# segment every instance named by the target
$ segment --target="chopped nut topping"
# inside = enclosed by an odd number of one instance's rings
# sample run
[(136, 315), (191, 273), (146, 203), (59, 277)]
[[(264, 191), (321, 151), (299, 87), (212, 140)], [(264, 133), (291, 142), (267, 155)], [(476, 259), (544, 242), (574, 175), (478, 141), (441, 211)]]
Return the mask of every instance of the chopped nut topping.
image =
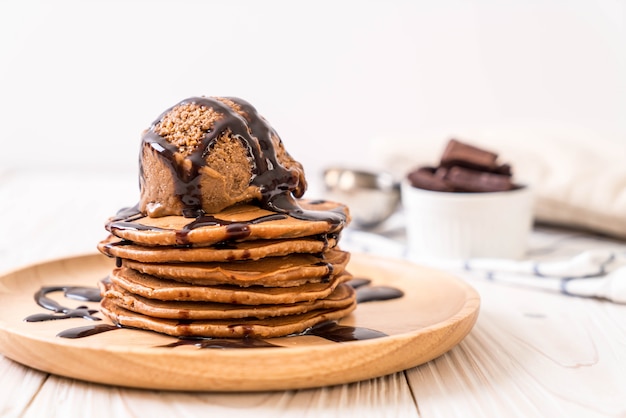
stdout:
[(215, 99), (225, 104), (236, 112), (240, 114), (241, 115), (245, 115), (241, 108), (241, 106), (237, 103), (228, 98), (222, 97), (215, 97)]
[(177, 147), (182, 154), (187, 155), (194, 151), (201, 142), (206, 132), (211, 129), (215, 122), (223, 116), (212, 108), (192, 103), (185, 104), (178, 105), (171, 109), (154, 128), (155, 132)]

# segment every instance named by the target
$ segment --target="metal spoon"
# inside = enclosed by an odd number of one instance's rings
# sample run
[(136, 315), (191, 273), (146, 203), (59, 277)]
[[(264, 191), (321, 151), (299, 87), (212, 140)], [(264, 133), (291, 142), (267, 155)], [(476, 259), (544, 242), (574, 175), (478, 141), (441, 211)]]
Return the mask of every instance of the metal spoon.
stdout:
[(328, 197), (346, 204), (350, 209), (354, 225), (358, 228), (369, 229), (376, 227), (389, 218), (396, 210), (400, 201), (400, 187), (391, 174), (384, 172), (379, 173), (360, 170), (355, 170), (344, 168), (328, 168), (323, 173), (324, 183)]

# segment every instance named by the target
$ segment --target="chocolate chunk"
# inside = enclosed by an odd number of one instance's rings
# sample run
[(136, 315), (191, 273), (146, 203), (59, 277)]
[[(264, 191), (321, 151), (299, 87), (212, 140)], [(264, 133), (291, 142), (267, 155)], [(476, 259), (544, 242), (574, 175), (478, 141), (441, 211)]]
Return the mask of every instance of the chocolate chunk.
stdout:
[(493, 171), (497, 169), (498, 165), (496, 161), (498, 156), (494, 153), (459, 141), (452, 138), (448, 143), (442, 155), (440, 165), (444, 167), (460, 166), (473, 169), (485, 171)]
[(497, 174), (507, 175), (508, 176), (512, 176), (512, 169), (510, 165), (508, 164), (503, 164), (499, 166), (493, 171), (493, 172)]
[(423, 189), (435, 191), (442, 191), (451, 192), (455, 190), (445, 181), (441, 172), (437, 173), (439, 171), (432, 167), (421, 167), (408, 174), (408, 179), (412, 186)]
[(484, 150), (451, 138), (448, 143), (437, 167), (421, 167), (411, 172), (407, 176), (410, 183), (415, 187), (434, 191), (455, 192), (492, 192), (512, 190), (518, 187), (513, 183), (511, 166), (507, 164), (501, 164), (497, 161), (498, 155), (492, 152)]
[(456, 191), (463, 192), (491, 192), (511, 190), (514, 186), (509, 175), (491, 173), (487, 172), (483, 172), (458, 166), (455, 166), (448, 169), (443, 180)]

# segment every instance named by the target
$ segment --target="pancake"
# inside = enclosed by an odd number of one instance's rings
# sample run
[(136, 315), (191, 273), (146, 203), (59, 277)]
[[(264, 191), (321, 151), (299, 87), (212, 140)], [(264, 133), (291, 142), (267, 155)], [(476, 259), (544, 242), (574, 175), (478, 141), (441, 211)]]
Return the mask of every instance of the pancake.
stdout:
[(282, 256), (294, 253), (302, 253), (319, 254), (336, 246), (338, 238), (330, 236), (319, 236), (280, 240), (267, 240), (249, 241), (204, 247), (154, 247), (138, 245), (113, 236), (109, 237), (98, 244), (98, 249), (107, 256), (133, 260), (146, 263), (163, 263), (172, 262), (177, 263), (216, 262), (246, 260), (257, 260), (265, 257)]
[(118, 286), (111, 284), (105, 290), (104, 297), (108, 298), (118, 306), (137, 313), (158, 318), (193, 320), (215, 319), (266, 318), (280, 316), (299, 314), (315, 310), (341, 309), (349, 307), (355, 300), (355, 290), (347, 284), (340, 284), (328, 297), (309, 302), (302, 302), (290, 304), (266, 305), (247, 305), (204, 302), (162, 301), (146, 298), (133, 294)]
[(278, 337), (301, 331), (321, 322), (341, 319), (356, 307), (355, 291), (342, 284), (353, 277), (345, 270), (350, 255), (336, 248), (341, 231), (350, 223), (349, 209), (343, 204), (329, 201), (302, 199), (307, 187), (302, 165), (290, 156), (278, 135), (252, 105), (237, 97), (190, 97), (163, 112), (142, 134), (139, 161), (139, 200), (135, 206), (122, 209), (104, 224), (110, 236), (98, 243), (98, 251), (116, 259), (116, 267), (107, 279), (101, 281), (101, 311), (119, 326), (141, 328), (176, 336), (217, 337)]
[(309, 283), (300, 286), (288, 287), (269, 287), (257, 286), (243, 287), (227, 285), (205, 286), (196, 286), (171, 280), (162, 279), (127, 268), (122, 267), (113, 270), (109, 278), (113, 283), (133, 294), (152, 299), (171, 301), (198, 301), (252, 305), (257, 304), (284, 304), (308, 301), (328, 297), (338, 285), (353, 278), (349, 273), (345, 272), (332, 276), (327, 282)]
[(235, 261), (227, 263), (219, 262), (197, 263), (143, 263), (128, 259), (122, 260), (122, 266), (130, 268), (146, 274), (168, 279), (199, 285), (209, 285), (228, 284), (246, 287), (255, 285), (273, 287), (282, 287), (297, 286), (309, 282), (319, 282), (325, 280), (332, 274), (337, 274), (343, 272), (350, 257), (349, 253), (336, 249), (330, 249), (323, 256), (310, 254), (293, 254), (277, 257), (269, 257), (254, 261)]
[(302, 332), (315, 325), (324, 322), (343, 318), (350, 314), (356, 307), (356, 301), (347, 307), (338, 309), (318, 309), (301, 314), (261, 319), (251, 318), (236, 319), (190, 320), (156, 318), (130, 311), (117, 305), (110, 298), (104, 298), (101, 303), (101, 312), (117, 325), (128, 327), (150, 330), (178, 337), (205, 337), (228, 338), (243, 338), (247, 337), (268, 338), (279, 337)]
[[(322, 220), (304, 220), (285, 214), (270, 211), (248, 204), (230, 206), (218, 213), (197, 218), (189, 218), (181, 216), (166, 216), (154, 218), (143, 216), (132, 211), (125, 217), (114, 218), (107, 222), (106, 227), (114, 236), (143, 245), (151, 246), (196, 245), (204, 246), (226, 241), (245, 241), (263, 239), (287, 239), (339, 232), (344, 225)], [(331, 212), (342, 213), (349, 221), (349, 213), (346, 205), (328, 201), (298, 200), (299, 205), (308, 213), (318, 213)]]

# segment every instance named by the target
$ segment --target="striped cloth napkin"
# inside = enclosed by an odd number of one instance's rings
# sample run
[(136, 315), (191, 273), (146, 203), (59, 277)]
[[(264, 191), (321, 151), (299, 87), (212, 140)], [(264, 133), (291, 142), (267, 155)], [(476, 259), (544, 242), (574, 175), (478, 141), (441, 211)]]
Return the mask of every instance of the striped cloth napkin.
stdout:
[(626, 305), (626, 243), (594, 235), (550, 229), (546, 228), (533, 231), (531, 247), (525, 259), (519, 260), (477, 258), (473, 259), (448, 261), (420, 259), (410, 259), (402, 237), (386, 238), (380, 235), (347, 229), (342, 237), (342, 248), (353, 252), (358, 251), (412, 260), (417, 263), (476, 278), (481, 278), (510, 285), (530, 287), (545, 291), (559, 292), (565, 295), (601, 299)]

